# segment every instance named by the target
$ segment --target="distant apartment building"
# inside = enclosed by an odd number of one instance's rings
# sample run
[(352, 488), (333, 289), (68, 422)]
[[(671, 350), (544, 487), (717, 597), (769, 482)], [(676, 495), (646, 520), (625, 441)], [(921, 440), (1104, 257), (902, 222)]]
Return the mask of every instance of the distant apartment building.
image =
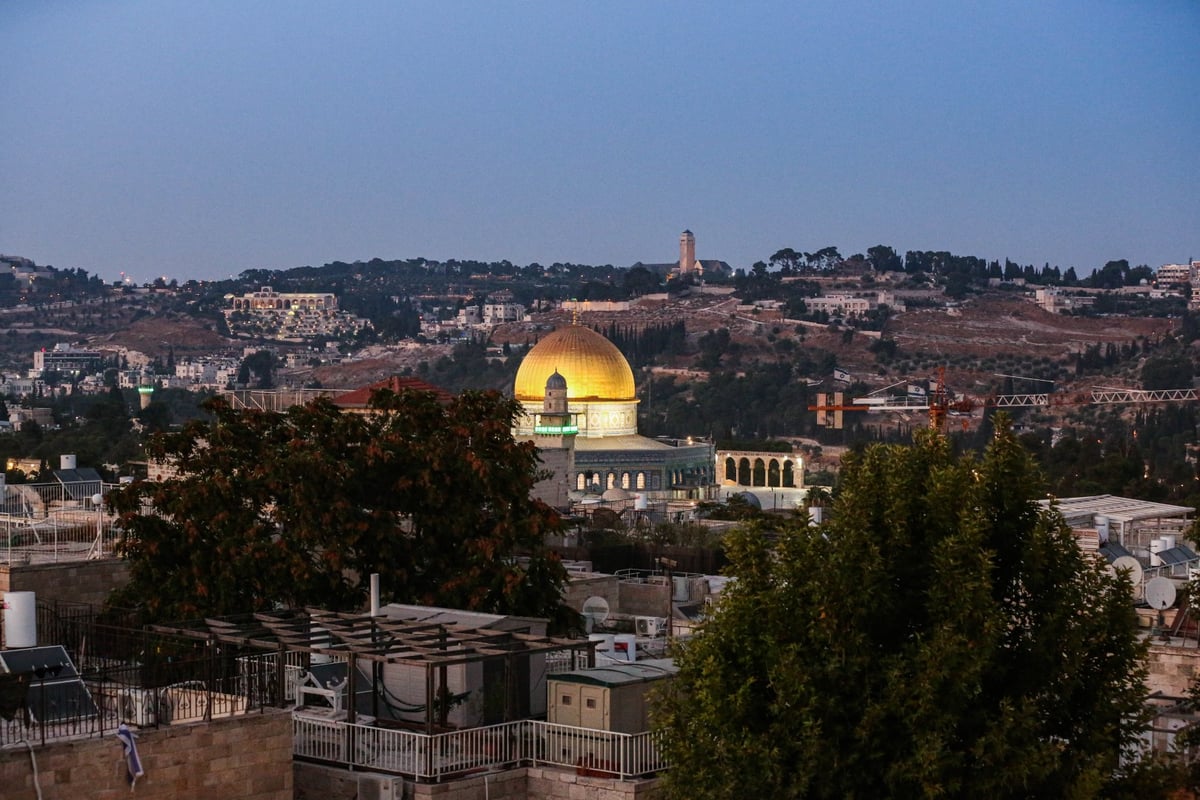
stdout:
[(1036, 304), (1044, 310), (1050, 313), (1067, 313), (1071, 311), (1091, 306), (1096, 301), (1094, 296), (1079, 293), (1067, 294), (1059, 287), (1050, 286), (1036, 289), (1034, 295)]
[(1195, 277), (1200, 270), (1200, 261), (1194, 261), (1189, 264), (1164, 264), (1157, 271), (1155, 277), (1155, 285), (1161, 288), (1168, 287), (1187, 287), (1191, 285)]
[(903, 303), (899, 302), (893, 292), (881, 291), (866, 295), (843, 293), (834, 293), (805, 299), (805, 306), (811, 312), (839, 313), (846, 316), (861, 315), (885, 305), (897, 311), (905, 310)]
[(34, 408), (14, 408), (10, 410), (9, 420), (13, 429), (19, 431), (33, 423), (42, 428), (49, 428), (56, 427), (51, 408), (37, 407)]
[(33, 357), (34, 364), (33, 373), (39, 377), (51, 372), (67, 374), (88, 373), (96, 371), (102, 367), (104, 358), (101, 352), (92, 350), (77, 349), (66, 343), (58, 343), (49, 351), (42, 349), (34, 352)]
[(523, 320), (525, 313), (523, 304), (510, 302), (489, 302), (483, 305), (483, 325), (496, 325)]

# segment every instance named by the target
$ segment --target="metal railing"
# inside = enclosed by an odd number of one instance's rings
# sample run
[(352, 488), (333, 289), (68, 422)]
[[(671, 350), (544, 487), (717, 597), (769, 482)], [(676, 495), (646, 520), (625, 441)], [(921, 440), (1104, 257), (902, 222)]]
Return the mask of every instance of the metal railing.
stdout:
[(0, 555), (7, 563), (48, 563), (112, 556), (119, 535), (115, 517), (103, 502), (94, 502), (95, 494), (103, 495), (116, 488), (117, 484), (93, 482), (74, 484), (49, 483), (31, 484), (8, 484), (0, 488)]
[(39, 638), (43, 645), (60, 645), (63, 649), (45, 655), (52, 663), (37, 662), (20, 672), (0, 674), (0, 749), (27, 742), (36, 745), (64, 738), (100, 737), (114, 733), (121, 722), (143, 729), (205, 721), (287, 707), (294, 701), (294, 687), (301, 668), (296, 654), (263, 652), (221, 643), (194, 640), (98, 623), (95, 610), (83, 604), (58, 603), (39, 605), (39, 630), (51, 638)]
[(293, 753), (296, 758), (338, 765), (343, 767), (402, 775), (417, 780), (434, 782), (479, 771), (525, 765), (550, 765), (623, 780), (649, 776), (668, 768), (659, 751), (660, 734), (652, 732), (630, 734), (554, 724), (531, 719), (431, 735), (409, 731), (356, 724), (298, 712), (293, 715)]

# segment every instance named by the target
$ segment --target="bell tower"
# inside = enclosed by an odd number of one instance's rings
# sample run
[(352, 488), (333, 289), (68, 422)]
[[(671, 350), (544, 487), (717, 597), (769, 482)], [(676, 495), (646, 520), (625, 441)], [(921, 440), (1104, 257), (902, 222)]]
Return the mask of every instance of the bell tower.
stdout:
[(696, 262), (695, 253), (695, 238), (693, 234), (690, 230), (684, 230), (680, 237), (680, 249), (679, 272), (681, 275), (690, 273), (694, 270)]

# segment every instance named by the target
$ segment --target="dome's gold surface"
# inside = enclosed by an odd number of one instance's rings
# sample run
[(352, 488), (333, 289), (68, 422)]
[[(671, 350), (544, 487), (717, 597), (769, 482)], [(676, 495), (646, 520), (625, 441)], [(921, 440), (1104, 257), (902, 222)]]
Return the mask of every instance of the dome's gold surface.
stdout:
[(525, 357), (518, 370), (515, 381), (514, 396), (516, 400), (539, 401), (545, 396), (546, 381), (556, 370), (566, 379), (569, 400), (589, 399), (619, 401), (636, 401), (636, 390), (632, 371), (626, 359), (611, 341), (590, 329), (577, 325), (572, 325), (555, 331), (536, 344)]

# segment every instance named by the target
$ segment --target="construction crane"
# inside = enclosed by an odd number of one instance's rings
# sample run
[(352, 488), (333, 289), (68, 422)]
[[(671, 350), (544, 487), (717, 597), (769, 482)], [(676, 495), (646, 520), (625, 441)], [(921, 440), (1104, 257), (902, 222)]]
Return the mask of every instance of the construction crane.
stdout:
[[(868, 412), (923, 412), (928, 414), (931, 428), (943, 430), (949, 414), (968, 414), (983, 408), (1056, 407), (1062, 406), (1200, 401), (1200, 389), (1145, 390), (1114, 387), (1093, 387), (1090, 393), (1061, 394), (1050, 391), (993, 395), (986, 398), (954, 397), (946, 388), (944, 367), (940, 366), (934, 387), (927, 398), (897, 397), (881, 394), (905, 381), (900, 382), (846, 402), (842, 392), (830, 394), (818, 393), (816, 405), (809, 406), (809, 411), (817, 411), (817, 425), (839, 429), (843, 427), (843, 413), (847, 411)], [(1050, 381), (1003, 375), (1009, 377), (1045, 382)]]

